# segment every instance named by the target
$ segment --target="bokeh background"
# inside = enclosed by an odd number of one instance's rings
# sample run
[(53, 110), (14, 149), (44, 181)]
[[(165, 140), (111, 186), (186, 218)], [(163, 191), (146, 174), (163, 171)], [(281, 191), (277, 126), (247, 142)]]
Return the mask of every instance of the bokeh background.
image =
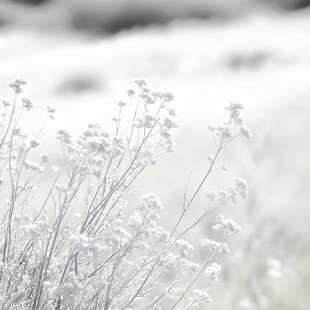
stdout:
[[(179, 210), (188, 173), (193, 170), (191, 182), (195, 186), (208, 165), (207, 156), (214, 148), (207, 129), (207, 125), (223, 121), (225, 113), (223, 107), (233, 100), (243, 103), (246, 122), (255, 135), (252, 141), (240, 141), (225, 152), (224, 157), (230, 167), (229, 172), (211, 180), (206, 189), (215, 190), (232, 183), (236, 176), (247, 178), (250, 189), (249, 199), (233, 208), (228, 208), (225, 213), (233, 217), (243, 228), (242, 232), (231, 241), (232, 255), (223, 260), (224, 270), (220, 280), (213, 288), (211, 294), (214, 302), (205, 309), (215, 310), (265, 310), (310, 310), (310, 163), (310, 15), (309, 0), (47, 0), (0, 0), (0, 93), (3, 98), (10, 96), (6, 83), (20, 75), (28, 82), (26, 92), (36, 106), (39, 120), (44, 113), (46, 104), (55, 106), (58, 112), (56, 120), (48, 126), (46, 146), (57, 160), (58, 154), (54, 137), (58, 128), (66, 128), (77, 136), (89, 122), (105, 124), (108, 129), (116, 110), (115, 103), (123, 97), (135, 78), (142, 76), (155, 88), (169, 90), (174, 93), (179, 125), (176, 135), (177, 152), (162, 159), (158, 166), (147, 172), (137, 185), (138, 192), (154, 191), (161, 197), (167, 210), (163, 221), (168, 223)], [(204, 238), (209, 232), (201, 226), (196, 237)], [(30, 129), (36, 121), (32, 119), (27, 123)], [(193, 215), (201, 208), (198, 200)]]

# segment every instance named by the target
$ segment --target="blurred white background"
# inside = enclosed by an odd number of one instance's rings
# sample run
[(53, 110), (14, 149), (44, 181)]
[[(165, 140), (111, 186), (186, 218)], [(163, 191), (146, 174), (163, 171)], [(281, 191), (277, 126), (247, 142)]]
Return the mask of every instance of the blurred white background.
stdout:
[[(58, 112), (55, 122), (47, 128), (50, 139), (49, 147), (56, 145), (54, 141), (56, 130), (65, 127), (77, 136), (90, 121), (110, 125), (116, 109), (115, 103), (122, 98), (136, 77), (143, 76), (154, 88), (171, 90), (176, 97), (174, 104), (178, 114), (179, 128), (176, 135), (177, 153), (164, 158), (137, 186), (142, 193), (151, 190), (160, 195), (167, 209), (171, 208), (171, 214), (179, 207), (188, 174), (193, 168), (193, 184), (198, 179), (207, 165), (207, 156), (214, 149), (206, 126), (223, 120), (224, 108), (233, 99), (245, 105), (245, 118), (254, 135), (253, 142), (243, 141), (225, 153), (225, 159), (231, 168), (227, 175), (215, 181), (212, 186), (229, 184), (235, 175), (247, 178), (251, 190), (248, 201), (228, 211), (244, 229), (234, 240), (232, 258), (226, 265), (222, 278), (212, 293), (214, 301), (207, 309), (237, 309), (308, 310), (310, 306), (309, 294), (310, 280), (309, 208), (310, 168), (310, 105), (310, 9), (308, 0), (107, 0), (18, 0), (1, 0), (0, 5), (0, 97), (9, 97), (7, 82), (20, 75), (29, 83), (26, 92), (37, 108), (38, 118), (44, 113), (46, 104), (55, 106)], [(29, 129), (33, 124), (33, 120), (29, 120)]]

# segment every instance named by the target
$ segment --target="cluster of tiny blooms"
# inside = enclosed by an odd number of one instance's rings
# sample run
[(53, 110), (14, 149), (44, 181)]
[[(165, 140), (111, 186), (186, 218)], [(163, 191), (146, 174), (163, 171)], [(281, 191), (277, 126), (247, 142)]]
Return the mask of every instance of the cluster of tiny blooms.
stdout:
[[(0, 309), (5, 310), (46, 310), (85, 309), (90, 310), (171, 309), (196, 309), (211, 301), (210, 292), (213, 282), (219, 280), (222, 268), (217, 260), (221, 255), (229, 253), (227, 240), (241, 229), (234, 221), (219, 214), (218, 209), (235, 204), (240, 197), (245, 198), (249, 192), (245, 179), (239, 178), (225, 190), (207, 191), (206, 182), (210, 174), (218, 170), (227, 170), (226, 162), (217, 166), (221, 150), (239, 135), (249, 138), (253, 135), (243, 123), (240, 104), (234, 103), (227, 107), (228, 119), (222, 126), (210, 126), (215, 146), (215, 155), (209, 155), (204, 176), (197, 188), (191, 194), (187, 191), (179, 205), (164, 209), (160, 200), (154, 193), (149, 193), (138, 199), (131, 199), (135, 194), (134, 181), (164, 154), (174, 152), (173, 130), (177, 128), (176, 113), (173, 107), (174, 96), (169, 92), (157, 91), (150, 88), (144, 79), (137, 79), (132, 87), (126, 93), (127, 99), (116, 103), (115, 129), (107, 132), (102, 124), (89, 124), (79, 137), (74, 138), (67, 129), (59, 129), (56, 138), (59, 142), (58, 160), (42, 149), (42, 132), (48, 121), (54, 120), (56, 109), (47, 105), (46, 119), (35, 135), (30, 137), (22, 128), (24, 115), (33, 112), (35, 105), (31, 100), (22, 96), (26, 82), (21, 78), (9, 83), (13, 99), (2, 99), (0, 131), (0, 198), (2, 207), (0, 217)], [(196, 244), (189, 241), (189, 232), (209, 224), (216, 230), (216, 239), (206, 236)], [(172, 212), (177, 215), (173, 228), (169, 230), (160, 225), (162, 212)], [(200, 216), (194, 220), (188, 211), (193, 208), (199, 208)], [(204, 201), (199, 203), (198, 193), (205, 191)]]

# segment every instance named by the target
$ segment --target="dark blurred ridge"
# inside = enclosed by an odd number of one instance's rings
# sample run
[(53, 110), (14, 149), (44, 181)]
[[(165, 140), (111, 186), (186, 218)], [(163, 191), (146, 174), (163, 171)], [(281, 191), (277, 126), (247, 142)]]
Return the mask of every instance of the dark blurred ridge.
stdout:
[(266, 3), (270, 3), (268, 2), (274, 3), (279, 7), (285, 10), (295, 10), (304, 9), (310, 6), (310, 0), (274, 0), (268, 1), (270, 0), (264, 0)]
[(0, 25), (11, 23), (34, 26), (39, 28), (43, 26), (53, 28), (71, 28), (98, 33), (114, 33), (137, 26), (146, 26), (156, 24), (165, 24), (177, 19), (206, 19), (213, 17), (224, 19), (262, 10), (272, 10), (293, 11), (310, 7), (310, 0), (210, 0), (206, 1), (200, 0), (87, 0), (0, 0)]
[(121, 9), (113, 14), (105, 16), (91, 12), (87, 13), (85, 12), (77, 12), (72, 21), (73, 27), (77, 29), (108, 33), (116, 33), (120, 31), (136, 27), (140, 27), (152, 25), (161, 25), (166, 24), (175, 19), (185, 19), (189, 18), (202, 19), (206, 19), (216, 15), (213, 12), (194, 10), (184, 13), (177, 14), (177, 18), (170, 12), (165, 12), (160, 9), (148, 8), (132, 8), (128, 7), (127, 9)]
[(12, 0), (12, 1), (26, 4), (35, 5), (39, 5), (49, 1), (53, 1), (51, 0)]
[[(257, 2), (258, 3), (262, 2), (272, 4), (270, 3), (274, 3), (276, 4), (280, 7), (291, 10), (306, 8), (310, 6), (310, 0), (252, 0), (253, 3)], [(11, 1), (33, 5), (39, 5), (44, 3), (46, 2), (53, 1), (55, 0), (11, 0)], [(231, 0), (226, 0), (229, 1)]]

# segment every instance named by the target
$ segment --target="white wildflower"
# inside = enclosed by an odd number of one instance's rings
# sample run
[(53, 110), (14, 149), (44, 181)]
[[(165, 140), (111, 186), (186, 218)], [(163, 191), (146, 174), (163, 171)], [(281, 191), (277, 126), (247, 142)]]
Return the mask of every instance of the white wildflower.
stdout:
[(225, 162), (223, 163), (221, 168), (223, 169), (221, 170), (228, 171), (228, 167), (226, 163)]
[(212, 154), (209, 154), (207, 158), (210, 162), (212, 164), (216, 163), (214, 162), (215, 158), (216, 157)]
[(147, 85), (145, 79), (141, 78), (139, 78), (135, 80), (135, 83), (140, 87), (146, 86)]
[(66, 193), (68, 190), (68, 186), (66, 185), (61, 184), (57, 184), (56, 183), (55, 188), (59, 193)]
[(30, 146), (33, 148), (35, 148), (39, 146), (40, 144), (41, 143), (37, 140), (31, 140), (30, 142)]
[(180, 265), (185, 267), (193, 272), (196, 272), (199, 268), (199, 264), (193, 262), (183, 258), (180, 261)]
[(33, 104), (32, 103), (29, 99), (25, 98), (23, 98), (22, 101), (23, 103), (23, 107), (27, 109), (27, 111), (29, 111), (33, 108)]
[(248, 194), (248, 186), (246, 180), (245, 180), (242, 178), (238, 178), (235, 183), (236, 189), (240, 195), (244, 198), (246, 198)]
[(208, 248), (210, 252), (217, 252), (221, 253), (223, 252), (228, 253), (230, 252), (226, 243), (220, 243), (210, 239), (205, 239), (202, 244), (208, 247)]
[(247, 127), (243, 125), (244, 126), (241, 126), (240, 130), (240, 134), (244, 136), (249, 139), (252, 139), (253, 135), (248, 127)]
[(49, 153), (44, 153), (40, 155), (41, 159), (43, 163), (47, 163), (51, 162), (51, 160), (48, 154)]
[(12, 82), (11, 82), (8, 84), (10, 88), (11, 88), (15, 91), (14, 92), (18, 94), (23, 92), (22, 86), (26, 84), (26, 82), (21, 78), (17, 78), (17, 79)]
[(119, 107), (123, 107), (127, 105), (125, 102), (121, 101), (119, 101), (118, 104)]
[(213, 281), (218, 281), (218, 277), (220, 273), (222, 268), (221, 267), (220, 265), (214, 262), (211, 265), (206, 268), (206, 273), (212, 280)]
[[(212, 300), (211, 299), (209, 295), (208, 290), (195, 289), (193, 293), (193, 296), (189, 298), (190, 300), (190, 305), (191, 307), (195, 307), (197, 308), (202, 303), (211, 303)], [(194, 300), (194, 304), (193, 302)]]
[(163, 93), (163, 94), (165, 101), (170, 102), (174, 100), (174, 98), (173, 94), (169, 92), (167, 92)]
[(174, 116), (175, 117), (176, 116), (176, 112), (175, 109), (174, 109), (170, 107), (168, 109), (168, 113), (170, 116)]
[(127, 91), (127, 95), (130, 97), (132, 97), (135, 93), (133, 89), (130, 89)]
[(217, 224), (213, 226), (213, 228), (214, 230), (223, 229), (227, 235), (231, 235), (239, 232), (240, 230), (241, 232), (241, 227), (236, 224), (234, 220), (230, 219), (225, 219), (223, 215), (221, 214), (219, 214), (216, 218)]
[(44, 168), (38, 164), (38, 163), (27, 160), (25, 160), (24, 165), (26, 169), (29, 169), (33, 171), (43, 172), (44, 170)]
[(217, 192), (215, 191), (208, 191), (205, 196), (211, 201), (214, 201), (215, 200), (217, 196)]
[(179, 239), (174, 242), (175, 246), (180, 249), (181, 252), (181, 256), (187, 256), (193, 248), (193, 247), (187, 240)]
[(55, 113), (55, 108), (51, 106), (47, 105), (47, 109), (48, 113), (52, 113), (51, 114)]
[(7, 107), (11, 105), (10, 101), (8, 100), (2, 100), (2, 102), (5, 108), (6, 107)]
[(240, 103), (231, 102), (230, 105), (231, 106), (226, 107), (226, 110), (228, 110), (230, 114), (230, 121), (234, 123), (235, 124), (241, 124), (243, 123), (243, 119), (241, 118), (240, 111), (241, 109), (242, 111), (243, 107)]
[(228, 199), (229, 198), (229, 194), (228, 192), (224, 190), (220, 190), (219, 192), (220, 200), (224, 201)]

